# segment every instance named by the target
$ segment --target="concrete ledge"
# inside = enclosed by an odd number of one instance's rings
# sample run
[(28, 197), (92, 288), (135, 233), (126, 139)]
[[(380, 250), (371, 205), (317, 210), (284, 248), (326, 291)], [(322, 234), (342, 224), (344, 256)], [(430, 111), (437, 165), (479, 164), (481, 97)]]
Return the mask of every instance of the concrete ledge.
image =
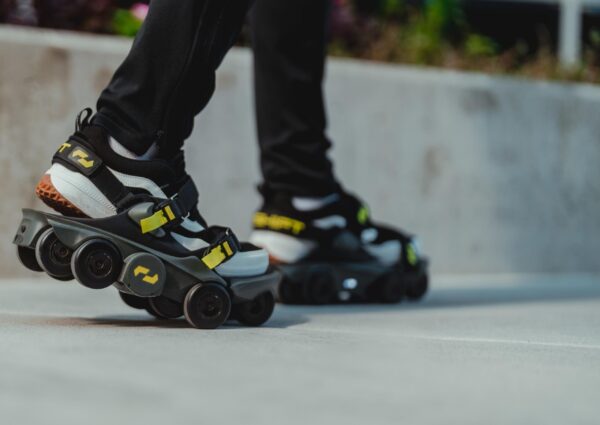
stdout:
[[(437, 272), (600, 272), (600, 166), (600, 88), (593, 86), (524, 81), (476, 74), (336, 60), (329, 62), (327, 92), (337, 172), (348, 186), (366, 199), (377, 219), (399, 225), (420, 234)], [(3, 275), (20, 275), (9, 241), (19, 220), (19, 207), (36, 205), (32, 189), (56, 148), (71, 131), (76, 111), (95, 102), (95, 98), (130, 47), (130, 40), (0, 26), (0, 180), (2, 184), (0, 267)], [(243, 236), (248, 234), (250, 214), (259, 202), (252, 186), (259, 181), (252, 106), (251, 55), (247, 50), (233, 49), (219, 72), (217, 94), (197, 123), (196, 131), (187, 145), (189, 170), (201, 186), (202, 209), (209, 221), (230, 224)], [(214, 177), (214, 163), (235, 166), (236, 173)]]

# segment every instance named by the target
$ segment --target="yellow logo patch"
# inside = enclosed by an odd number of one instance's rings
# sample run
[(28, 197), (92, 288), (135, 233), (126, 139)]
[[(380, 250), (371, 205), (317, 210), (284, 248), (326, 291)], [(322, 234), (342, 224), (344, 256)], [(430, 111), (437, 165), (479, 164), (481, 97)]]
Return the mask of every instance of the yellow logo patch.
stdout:
[(412, 243), (409, 243), (407, 247), (407, 259), (408, 263), (412, 266), (415, 266), (418, 262), (418, 256), (417, 251)]
[(59, 149), (58, 152), (61, 153), (66, 149), (71, 147), (72, 145), (70, 143), (66, 142), (62, 144)]
[(368, 209), (364, 206), (362, 206), (358, 211), (357, 215), (357, 219), (359, 223), (359, 224), (363, 225), (367, 222), (369, 217), (369, 213)]
[(277, 231), (281, 230), (285, 230), (297, 235), (305, 229), (306, 225), (302, 221), (279, 215), (271, 215), (261, 212), (257, 212), (254, 217), (253, 223), (256, 228), (266, 228)]
[(87, 159), (89, 156), (86, 152), (81, 149), (75, 149), (72, 154), (71, 152), (70, 158), (78, 160), (76, 161), (85, 168), (91, 168), (95, 165), (93, 160), (89, 160)]
[(159, 275), (157, 273), (153, 275), (150, 275), (151, 271), (147, 268), (143, 266), (137, 266), (134, 270), (134, 276), (136, 277), (140, 275), (140, 274), (144, 276), (142, 279), (142, 281), (147, 283), (151, 285), (153, 285), (157, 283), (159, 279)]

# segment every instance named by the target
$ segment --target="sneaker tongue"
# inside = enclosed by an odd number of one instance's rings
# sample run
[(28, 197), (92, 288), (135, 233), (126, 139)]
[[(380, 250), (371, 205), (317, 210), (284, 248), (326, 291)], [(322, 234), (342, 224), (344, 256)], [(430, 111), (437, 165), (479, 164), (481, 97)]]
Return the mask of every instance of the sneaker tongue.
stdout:
[(89, 125), (82, 128), (80, 132), (87, 140), (89, 142), (94, 145), (99, 144), (104, 144), (108, 143), (108, 135), (103, 128), (95, 125)]

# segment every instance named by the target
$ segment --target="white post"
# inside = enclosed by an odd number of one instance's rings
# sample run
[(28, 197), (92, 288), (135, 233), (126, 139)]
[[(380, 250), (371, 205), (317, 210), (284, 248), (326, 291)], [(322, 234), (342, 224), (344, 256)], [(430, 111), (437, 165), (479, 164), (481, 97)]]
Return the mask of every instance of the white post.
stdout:
[(566, 67), (571, 67), (580, 63), (581, 57), (581, 32), (582, 10), (582, 5), (580, 0), (561, 0), (560, 5), (559, 58), (562, 65)]

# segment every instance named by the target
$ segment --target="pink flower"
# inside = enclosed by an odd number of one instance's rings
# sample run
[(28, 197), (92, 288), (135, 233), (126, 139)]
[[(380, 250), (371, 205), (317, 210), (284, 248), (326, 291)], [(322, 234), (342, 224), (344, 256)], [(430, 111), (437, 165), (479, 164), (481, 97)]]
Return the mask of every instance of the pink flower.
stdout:
[(149, 6), (147, 4), (141, 3), (135, 3), (131, 8), (130, 10), (133, 15), (138, 19), (141, 21), (144, 21), (148, 13)]

